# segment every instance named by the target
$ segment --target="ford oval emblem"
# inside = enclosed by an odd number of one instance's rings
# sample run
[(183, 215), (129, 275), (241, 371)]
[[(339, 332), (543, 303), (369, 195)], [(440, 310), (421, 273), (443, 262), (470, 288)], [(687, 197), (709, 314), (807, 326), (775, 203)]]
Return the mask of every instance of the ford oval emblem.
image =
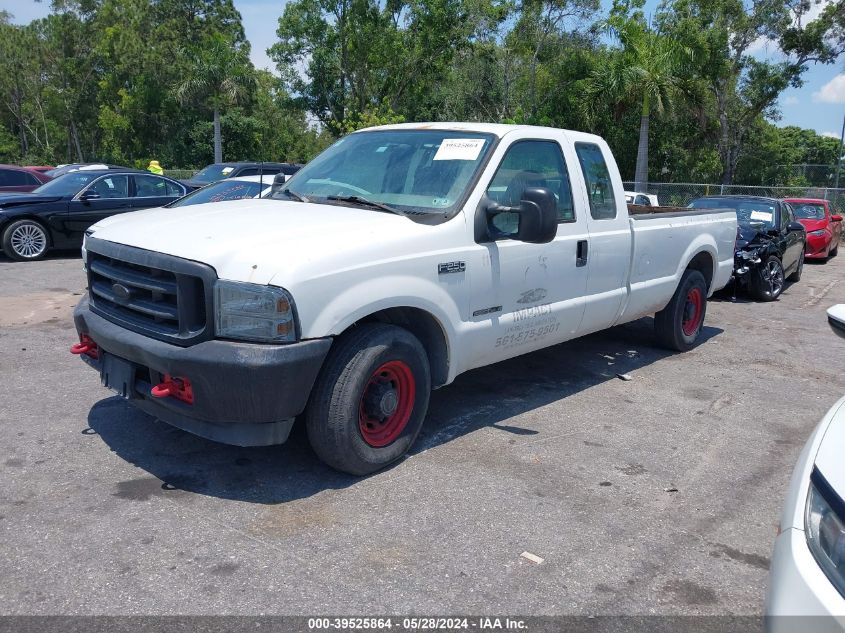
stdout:
[(116, 301), (123, 304), (128, 303), (131, 298), (132, 293), (130, 289), (123, 285), (119, 283), (114, 283), (111, 288), (114, 297)]

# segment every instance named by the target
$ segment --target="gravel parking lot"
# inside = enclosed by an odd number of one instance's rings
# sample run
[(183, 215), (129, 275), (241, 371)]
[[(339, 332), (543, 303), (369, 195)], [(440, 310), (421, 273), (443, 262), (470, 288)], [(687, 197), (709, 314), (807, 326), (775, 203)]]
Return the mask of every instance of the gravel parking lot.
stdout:
[[(841, 342), (828, 330), (824, 310), (845, 300), (845, 257), (805, 267), (804, 279), (771, 305), (720, 298), (709, 303), (703, 343), (687, 354), (671, 354), (652, 346), (651, 318), (464, 375), (434, 395), (426, 427), (411, 456), (386, 471), (361, 480), (338, 474), (317, 462), (300, 430), (282, 447), (247, 449), (221, 445), (178, 431), (135, 410), (101, 386), (97, 375), (67, 351), (76, 340), (70, 313), (85, 287), (81, 261), (72, 254), (23, 265), (0, 258), (0, 462), (0, 611), (4, 614), (363, 614), (383, 613), (644, 614), (760, 614), (771, 547), (791, 469), (806, 438), (823, 413), (845, 392)], [(520, 557), (525, 550), (545, 559), (539, 565)]]

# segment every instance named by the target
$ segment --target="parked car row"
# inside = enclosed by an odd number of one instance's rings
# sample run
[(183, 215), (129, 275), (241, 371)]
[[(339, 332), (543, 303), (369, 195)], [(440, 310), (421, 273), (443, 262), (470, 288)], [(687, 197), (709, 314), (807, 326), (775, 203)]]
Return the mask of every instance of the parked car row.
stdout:
[(302, 166), (283, 163), (228, 163), (224, 165), (211, 165), (200, 171), (209, 182), (197, 190), (187, 183), (199, 184), (201, 180), (181, 181), (139, 170), (107, 164), (68, 164), (42, 173), (32, 168), (13, 166), (0, 166), (0, 247), (9, 258), (19, 261), (35, 260), (44, 256), (49, 249), (80, 248), (85, 230), (96, 222), (111, 215), (160, 206), (171, 208), (203, 203), (258, 197), (269, 193), (274, 183), (282, 184)]
[(777, 299), (784, 290), (786, 281), (797, 282), (801, 278), (805, 258), (824, 259), (837, 255), (842, 229), (842, 219), (830, 201), (818, 199), (780, 199), (752, 196), (708, 196), (692, 201), (688, 206), (692, 208), (730, 208), (736, 211), (738, 223), (733, 281), (735, 292), (737, 288), (745, 289), (758, 301), (771, 301)]

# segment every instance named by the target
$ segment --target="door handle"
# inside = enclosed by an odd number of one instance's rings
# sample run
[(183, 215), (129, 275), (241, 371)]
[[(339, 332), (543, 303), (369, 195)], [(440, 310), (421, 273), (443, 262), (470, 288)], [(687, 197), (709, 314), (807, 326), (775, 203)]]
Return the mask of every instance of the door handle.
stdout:
[(581, 240), (577, 242), (576, 259), (576, 267), (581, 267), (586, 266), (588, 258), (588, 240)]

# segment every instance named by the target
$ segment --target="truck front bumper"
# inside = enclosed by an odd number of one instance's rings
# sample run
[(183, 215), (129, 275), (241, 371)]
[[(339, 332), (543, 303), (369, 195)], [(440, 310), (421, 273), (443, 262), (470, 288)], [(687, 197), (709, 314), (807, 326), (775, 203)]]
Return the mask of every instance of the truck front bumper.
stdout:
[[(211, 340), (188, 347), (175, 346), (129, 331), (93, 313), (86, 295), (74, 310), (74, 322), (80, 337), (85, 336), (98, 345), (95, 354), (80, 354), (80, 358), (99, 372), (104, 383), (144, 411), (178, 428), (215, 441), (241, 446), (258, 446), (284, 443), (296, 417), (304, 410), (311, 390), (332, 342), (330, 338), (309, 340), (287, 345), (273, 345)], [(190, 381), (193, 402), (186, 402), (175, 397), (152, 397), (151, 389), (162, 381), (166, 375)]]

